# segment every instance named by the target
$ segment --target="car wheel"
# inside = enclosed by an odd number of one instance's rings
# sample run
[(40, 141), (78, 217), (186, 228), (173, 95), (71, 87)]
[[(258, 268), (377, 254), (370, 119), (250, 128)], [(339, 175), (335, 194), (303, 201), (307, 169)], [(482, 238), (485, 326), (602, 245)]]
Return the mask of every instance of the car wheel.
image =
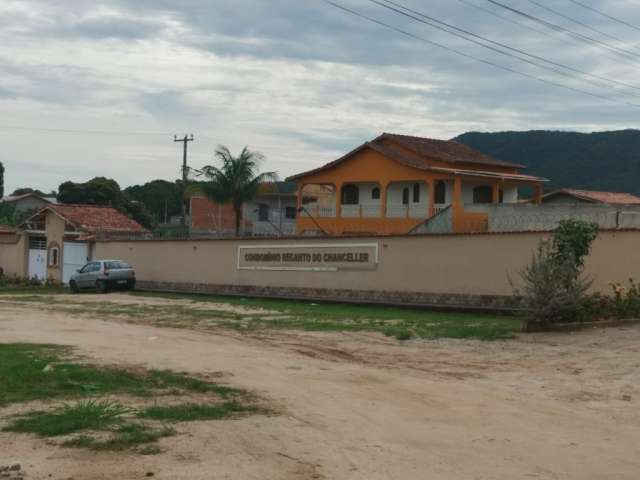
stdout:
[(72, 279), (69, 283), (69, 286), (72, 293), (79, 293), (79, 289), (76, 282), (73, 280)]
[(105, 281), (101, 280), (97, 280), (96, 283), (96, 288), (99, 293), (107, 293), (108, 289), (107, 283)]

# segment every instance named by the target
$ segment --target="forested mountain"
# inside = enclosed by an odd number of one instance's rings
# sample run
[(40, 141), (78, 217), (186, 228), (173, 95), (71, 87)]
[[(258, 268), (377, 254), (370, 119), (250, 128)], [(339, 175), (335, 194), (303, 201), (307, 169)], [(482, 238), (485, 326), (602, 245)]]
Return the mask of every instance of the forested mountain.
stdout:
[(459, 142), (499, 159), (526, 165), (525, 173), (542, 176), (552, 180), (544, 187), (550, 189), (567, 187), (620, 192), (628, 192), (640, 195), (640, 130), (624, 130), (618, 131), (587, 133), (549, 131), (503, 132), (489, 133), (469, 132), (453, 139)]

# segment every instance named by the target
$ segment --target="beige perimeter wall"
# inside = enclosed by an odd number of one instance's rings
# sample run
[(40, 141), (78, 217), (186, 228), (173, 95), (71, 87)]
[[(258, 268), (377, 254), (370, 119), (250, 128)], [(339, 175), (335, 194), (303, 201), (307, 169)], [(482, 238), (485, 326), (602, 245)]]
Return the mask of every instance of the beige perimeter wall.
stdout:
[[(441, 235), (392, 237), (367, 237), (347, 239), (217, 240), (163, 241), (127, 241), (99, 242), (96, 247), (96, 258), (115, 258), (127, 260), (135, 267), (140, 285), (186, 286), (198, 284), (237, 287), (237, 293), (252, 293), (247, 287), (257, 287), (258, 293), (272, 292), (279, 295), (301, 296), (296, 294), (304, 291), (306, 297), (330, 296), (349, 299), (349, 291), (367, 291), (371, 300), (392, 300), (397, 297), (399, 303), (452, 303), (437, 298), (443, 294), (458, 296), (507, 296), (513, 294), (509, 278), (517, 279), (517, 273), (530, 260), (532, 252), (545, 233), (518, 233), (512, 234)], [(377, 268), (369, 270), (319, 271), (270, 271), (238, 269), (238, 246), (345, 244), (377, 243), (379, 247), (379, 261)], [(640, 280), (640, 231), (606, 231), (599, 234), (587, 263), (587, 274), (594, 278), (594, 290), (609, 291), (609, 281), (626, 281), (630, 276)], [(322, 290), (331, 291), (332, 295), (323, 294)]]
[(16, 236), (12, 235), (5, 238), (0, 239), (0, 267), (4, 270), (4, 274), (10, 276), (18, 276), (23, 277), (27, 275), (27, 251), (26, 247), (27, 235), (22, 235)]

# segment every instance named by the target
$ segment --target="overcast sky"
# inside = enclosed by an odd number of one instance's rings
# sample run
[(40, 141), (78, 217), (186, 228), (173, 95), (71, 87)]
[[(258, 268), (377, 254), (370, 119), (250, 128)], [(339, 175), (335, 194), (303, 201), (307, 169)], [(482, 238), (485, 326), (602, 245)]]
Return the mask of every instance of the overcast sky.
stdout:
[[(502, 3), (607, 44), (598, 47), (524, 19), (486, 0), (395, 0), (401, 4), (486, 37), (598, 77), (569, 78), (493, 52), (384, 9), (368, 0), (334, 0), (341, 4), (430, 41), (441, 43), (460, 52), (557, 83), (613, 99), (608, 100), (549, 85), (466, 58), (363, 20), (318, 0), (4, 0), (0, 1), (0, 160), (5, 166), (5, 191), (28, 185), (49, 191), (65, 180), (84, 181), (99, 175), (115, 178), (123, 187), (159, 178), (173, 180), (179, 175), (180, 145), (173, 142), (173, 134), (193, 133), (197, 139), (190, 146), (190, 164), (195, 167), (212, 163), (212, 152), (221, 143), (235, 151), (246, 145), (265, 154), (264, 170), (277, 170), (282, 177), (326, 163), (383, 131), (448, 139), (466, 131), (557, 129), (585, 131), (637, 128), (640, 120), (640, 104), (640, 90), (605, 82), (606, 78), (640, 87), (640, 30), (618, 23), (566, 0), (536, 0), (540, 4), (599, 31), (573, 23), (527, 0), (501, 0)], [(584, 3), (640, 27), (639, 0), (580, 0)]]

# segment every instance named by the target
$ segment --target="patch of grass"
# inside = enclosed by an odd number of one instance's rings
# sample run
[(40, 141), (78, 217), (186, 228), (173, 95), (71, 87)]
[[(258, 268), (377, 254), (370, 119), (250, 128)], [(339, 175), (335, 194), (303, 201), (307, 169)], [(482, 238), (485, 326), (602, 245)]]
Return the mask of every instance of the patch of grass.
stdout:
[[(0, 344), (0, 406), (10, 403), (71, 397), (87, 397), (73, 404), (66, 404), (59, 408), (47, 411), (33, 411), (11, 419), (3, 431), (33, 434), (44, 437), (56, 437), (81, 433), (64, 441), (62, 446), (117, 451), (132, 449), (141, 454), (150, 455), (161, 451), (153, 443), (162, 438), (177, 433), (167, 424), (180, 421), (211, 420), (223, 419), (235, 415), (251, 413), (266, 413), (252, 404), (253, 397), (245, 391), (215, 384), (180, 373), (163, 370), (134, 372), (71, 362), (69, 348), (50, 345)], [(139, 412), (120, 403), (96, 397), (108, 393), (117, 393), (161, 397), (167, 394), (181, 396), (192, 392), (203, 398), (203, 403), (172, 406), (157, 406), (146, 408)], [(134, 423), (132, 419), (136, 414), (138, 418)]]
[[(215, 303), (264, 309), (265, 313), (261, 315), (247, 314), (231, 319), (202, 308), (195, 309), (182, 305), (174, 306), (180, 310), (180, 316), (182, 320), (178, 326), (187, 327), (189, 321), (211, 328), (221, 327), (239, 330), (284, 329), (294, 329), (312, 331), (376, 331), (401, 339), (416, 337), (429, 338), (443, 337), (456, 338), (473, 338), (485, 340), (506, 339), (511, 338), (522, 329), (523, 317), (478, 313), (441, 312), (415, 308), (404, 308), (380, 305), (343, 304), (335, 303), (312, 303), (303, 301), (219, 296), (215, 295), (168, 293), (158, 292), (133, 292), (129, 295), (135, 296), (181, 300), (189, 300), (197, 304)], [(208, 323), (202, 321), (208, 316), (214, 320)]]
[[(115, 451), (121, 451), (130, 449), (145, 444), (154, 443), (162, 438), (175, 435), (176, 431), (172, 428), (167, 426), (163, 426), (159, 428), (155, 428), (143, 423), (126, 423), (119, 426), (113, 430), (109, 438), (102, 440), (96, 438), (88, 435), (81, 435), (65, 441), (61, 444), (66, 447), (77, 448), (86, 448), (94, 450)], [(146, 455), (160, 453), (158, 447), (146, 446), (138, 452)]]
[(32, 412), (9, 423), (3, 430), (12, 432), (31, 433), (41, 436), (50, 437), (65, 435), (83, 430), (101, 430), (107, 427), (120, 422), (125, 414), (131, 413), (131, 409), (117, 403), (106, 400), (90, 400), (79, 402), (74, 405), (66, 405), (61, 409), (51, 412)]
[(158, 385), (166, 387), (175, 387), (194, 392), (204, 393), (211, 392), (215, 393), (223, 397), (227, 397), (242, 394), (242, 391), (234, 388), (220, 385), (202, 380), (183, 374), (181, 374), (166, 370), (151, 370), (149, 374), (150, 379)]
[(91, 365), (69, 362), (69, 348), (47, 345), (15, 344), (0, 344), (0, 405), (42, 399), (70, 398), (111, 393), (120, 393), (141, 396), (149, 396), (178, 391), (209, 392), (225, 397), (241, 395), (243, 391), (201, 380), (184, 374), (154, 370), (137, 374), (127, 370), (101, 367)]
[(163, 426), (159, 428), (154, 428), (142, 423), (129, 423), (119, 427), (110, 439), (102, 441), (94, 441), (90, 448), (97, 450), (101, 450), (122, 451), (143, 444), (153, 443), (164, 437), (175, 435), (176, 431), (172, 428), (167, 426)]
[(169, 406), (155, 406), (149, 407), (139, 412), (138, 416), (141, 418), (172, 422), (183, 422), (205, 420), (217, 420), (236, 416), (240, 414), (248, 414), (261, 412), (260, 408), (250, 405), (245, 405), (234, 401), (230, 401), (219, 404), (185, 404)]
[[(522, 330), (524, 319), (516, 316), (479, 313), (444, 312), (415, 308), (406, 308), (378, 305), (323, 303), (313, 303), (302, 301), (217, 296), (213, 295), (165, 293), (159, 292), (132, 292), (131, 296), (162, 298), (186, 301), (178, 304), (153, 305), (145, 304), (127, 304), (104, 301), (96, 302), (80, 302), (67, 299), (59, 301), (53, 296), (40, 296), (4, 297), (16, 302), (26, 301), (74, 314), (118, 317), (134, 322), (140, 321), (149, 322), (166, 327), (208, 329), (225, 328), (243, 332), (275, 329), (335, 332), (378, 332), (403, 340), (410, 338), (469, 338), (485, 340), (509, 339)], [(260, 312), (231, 312), (219, 307), (220, 304), (260, 309)]]

